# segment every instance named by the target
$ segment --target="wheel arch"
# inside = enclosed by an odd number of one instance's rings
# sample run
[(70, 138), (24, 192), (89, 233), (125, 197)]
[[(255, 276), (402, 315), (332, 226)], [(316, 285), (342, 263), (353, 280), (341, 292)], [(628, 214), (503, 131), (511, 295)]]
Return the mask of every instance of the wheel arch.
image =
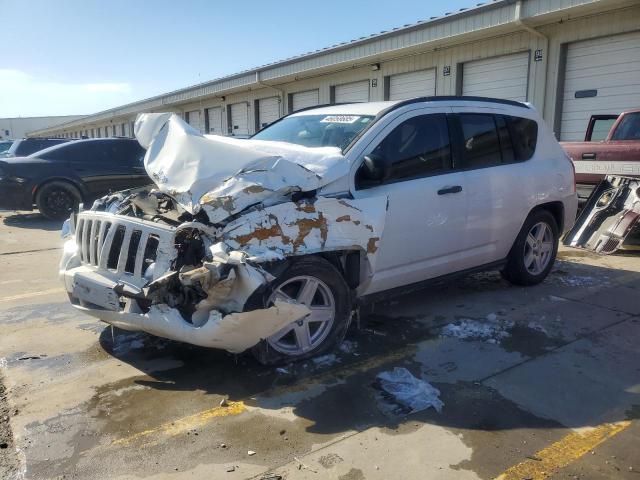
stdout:
[(542, 210), (545, 210), (552, 214), (556, 222), (558, 228), (559, 236), (564, 230), (564, 204), (560, 201), (552, 201), (535, 206), (529, 213), (527, 217), (531, 215), (534, 212)]
[(35, 204), (37, 197), (38, 193), (47, 185), (54, 182), (60, 182), (68, 184), (72, 186), (78, 190), (80, 194), (83, 201), (87, 198), (87, 191), (85, 185), (78, 181), (74, 179), (67, 177), (49, 177), (44, 180), (40, 181), (37, 185), (33, 187), (32, 192), (32, 200)]

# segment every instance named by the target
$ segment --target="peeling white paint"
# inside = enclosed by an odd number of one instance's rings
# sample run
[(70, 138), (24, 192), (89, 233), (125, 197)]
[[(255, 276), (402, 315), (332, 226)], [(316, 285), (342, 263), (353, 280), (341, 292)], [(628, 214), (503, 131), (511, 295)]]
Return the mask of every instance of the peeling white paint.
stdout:
[(227, 224), (222, 231), (222, 237), (232, 249), (241, 249), (256, 261), (260, 261), (261, 257), (270, 258), (266, 252), (274, 252), (279, 256), (299, 255), (334, 250), (359, 250), (365, 254), (371, 273), (374, 269), (376, 256), (386, 217), (386, 197), (373, 197), (355, 200), (327, 198), (319, 198), (314, 202), (288, 202), (252, 211)]

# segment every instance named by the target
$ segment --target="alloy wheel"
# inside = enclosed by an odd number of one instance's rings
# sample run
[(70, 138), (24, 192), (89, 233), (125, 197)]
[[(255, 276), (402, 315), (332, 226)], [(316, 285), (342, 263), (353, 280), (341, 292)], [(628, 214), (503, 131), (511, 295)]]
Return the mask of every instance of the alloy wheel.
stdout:
[(277, 351), (283, 354), (295, 356), (303, 354), (316, 348), (327, 338), (335, 319), (336, 303), (332, 291), (326, 284), (316, 277), (304, 275), (290, 278), (277, 287), (270, 297), (267, 304), (271, 304), (276, 300), (292, 301), (307, 306), (312, 312), (304, 318), (288, 325), (267, 339), (268, 344)]
[(551, 259), (553, 251), (553, 232), (547, 223), (543, 222), (539, 222), (532, 227), (527, 235), (524, 247), (524, 266), (531, 275), (540, 275), (547, 267)]

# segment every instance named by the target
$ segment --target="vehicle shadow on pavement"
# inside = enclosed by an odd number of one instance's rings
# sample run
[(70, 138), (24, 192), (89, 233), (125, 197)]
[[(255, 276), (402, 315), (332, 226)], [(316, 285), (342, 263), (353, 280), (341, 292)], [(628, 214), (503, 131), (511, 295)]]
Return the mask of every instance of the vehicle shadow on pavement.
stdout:
[[(425, 423), (456, 429), (465, 436), (476, 432), (542, 429), (551, 432), (567, 427), (577, 428), (639, 417), (640, 394), (636, 391), (640, 335), (638, 313), (634, 302), (615, 303), (640, 291), (640, 273), (562, 261), (542, 285), (526, 288), (510, 286), (496, 273), (476, 274), (400, 297), (380, 305), (363, 322), (360, 329), (353, 324), (344, 343), (332, 354), (279, 368), (261, 366), (248, 354), (235, 356), (219, 351), (195, 347), (140, 334), (116, 332), (113, 338), (109, 327), (102, 332), (99, 342), (108, 353), (148, 374), (133, 381), (143, 388), (120, 394), (109, 406), (125, 424), (128, 416), (137, 414), (131, 405), (147, 405), (160, 390), (174, 393), (200, 391), (211, 397), (211, 406), (224, 398), (268, 410), (290, 407), (297, 418), (305, 419), (305, 432), (331, 436), (378, 426), (389, 432), (403, 433)], [(444, 408), (439, 412), (432, 408), (415, 413), (382, 390), (376, 375), (400, 366), (439, 389)], [(152, 365), (163, 359), (179, 360), (180, 367), (157, 371)], [(480, 328), (478, 335), (446, 335), (442, 332), (463, 330), (470, 325)], [(484, 336), (483, 325), (498, 333)]]
[(18, 228), (52, 231), (60, 230), (64, 221), (61, 220), (52, 220), (48, 219), (38, 212), (23, 213), (9, 212), (0, 212), (0, 217), (5, 225)]

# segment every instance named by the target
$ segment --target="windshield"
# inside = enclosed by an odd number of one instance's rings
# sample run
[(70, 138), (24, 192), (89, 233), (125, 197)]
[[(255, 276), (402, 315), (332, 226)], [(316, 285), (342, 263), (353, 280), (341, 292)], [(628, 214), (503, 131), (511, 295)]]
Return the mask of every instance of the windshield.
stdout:
[(287, 117), (277, 122), (254, 135), (252, 139), (285, 142), (310, 147), (322, 147), (331, 146), (343, 149), (373, 120), (374, 116), (360, 115), (344, 115), (304, 115)]
[(11, 141), (0, 141), (0, 153), (3, 153), (7, 151), (11, 146), (13, 142)]

